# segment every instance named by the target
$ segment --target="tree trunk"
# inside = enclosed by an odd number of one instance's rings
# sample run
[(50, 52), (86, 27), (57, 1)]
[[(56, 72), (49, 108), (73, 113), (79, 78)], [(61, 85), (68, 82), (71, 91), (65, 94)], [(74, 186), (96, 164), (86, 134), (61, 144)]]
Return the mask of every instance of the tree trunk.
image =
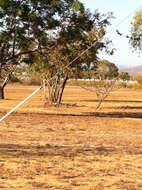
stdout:
[(4, 99), (5, 98), (4, 93), (4, 89), (8, 83), (10, 79), (11, 73), (9, 74), (8, 75), (5, 79), (3, 83), (0, 87), (0, 99)]
[(58, 100), (59, 98), (58, 102), (59, 106), (61, 103), (63, 94), (66, 83), (68, 79), (68, 75), (67, 74), (64, 80), (60, 90), (61, 90), (59, 94), (59, 97)]
[(68, 79), (68, 75), (66, 75), (64, 79), (63, 80), (63, 81), (58, 78), (55, 80), (53, 84), (47, 83), (48, 87), (48, 98), (49, 104), (56, 106), (61, 104), (63, 94), (66, 83)]
[(0, 99), (4, 99), (4, 90), (3, 86), (0, 86)]

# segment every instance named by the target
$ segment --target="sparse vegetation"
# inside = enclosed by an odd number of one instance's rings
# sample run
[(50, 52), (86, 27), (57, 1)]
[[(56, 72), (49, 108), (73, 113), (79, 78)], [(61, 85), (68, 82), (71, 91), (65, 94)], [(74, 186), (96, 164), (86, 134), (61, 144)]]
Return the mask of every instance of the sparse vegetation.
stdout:
[[(13, 187), (15, 190), (24, 189), (34, 189), (43, 190), (47, 189), (64, 190), (97, 190), (130, 189), (142, 190), (141, 161), (142, 129), (141, 119), (142, 117), (142, 92), (140, 89), (138, 92), (131, 89), (122, 89), (115, 91), (104, 101), (103, 108), (96, 112), (97, 99), (94, 93), (88, 92), (80, 88), (71, 86), (66, 88), (63, 100), (64, 105), (69, 105), (58, 108), (50, 106), (49, 109), (43, 107), (43, 94), (41, 91), (20, 108), (0, 124), (0, 176), (0, 189), (5, 189), (9, 190)], [(6, 98), (11, 100), (0, 101), (0, 116), (4, 115), (8, 110), (17, 104), (21, 99), (23, 99), (37, 87), (33, 86), (23, 86), (19, 84), (9, 84), (6, 89)]]
[(142, 84), (142, 75), (138, 76), (134, 76), (133, 79), (133, 80), (139, 82), (137, 83)]

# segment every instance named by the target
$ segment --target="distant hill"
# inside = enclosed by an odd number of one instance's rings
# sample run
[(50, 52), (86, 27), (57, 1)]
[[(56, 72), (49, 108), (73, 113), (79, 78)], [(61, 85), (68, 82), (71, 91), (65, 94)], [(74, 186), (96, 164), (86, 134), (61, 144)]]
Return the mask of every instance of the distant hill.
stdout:
[(142, 75), (142, 65), (140, 66), (138, 66), (130, 68), (120, 69), (119, 72), (128, 72), (130, 76)]

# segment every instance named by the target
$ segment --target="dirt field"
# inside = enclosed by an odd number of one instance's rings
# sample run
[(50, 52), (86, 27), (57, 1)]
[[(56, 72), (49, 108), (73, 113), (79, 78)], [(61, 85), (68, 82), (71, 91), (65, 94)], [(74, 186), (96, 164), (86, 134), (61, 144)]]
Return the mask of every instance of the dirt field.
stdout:
[[(0, 124), (0, 189), (5, 190), (13, 189), (16, 190), (71, 190), (142, 190), (142, 91), (135, 91), (128, 89), (123, 89), (112, 92), (110, 97), (104, 102), (101, 109), (96, 112), (97, 101), (95, 94), (76, 87), (66, 87), (64, 97), (63, 106), (59, 108), (49, 107), (44, 107), (43, 91), (40, 92)], [(6, 92), (6, 100), (0, 100), (0, 117), (1, 117), (28, 95), (39, 87), (15, 85), (8, 85)]]

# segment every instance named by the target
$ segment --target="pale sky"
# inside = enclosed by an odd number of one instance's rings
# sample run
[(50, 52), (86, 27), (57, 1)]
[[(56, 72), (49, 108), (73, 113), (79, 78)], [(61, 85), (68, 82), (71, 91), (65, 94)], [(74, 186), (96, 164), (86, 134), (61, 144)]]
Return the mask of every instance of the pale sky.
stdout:
[(142, 0), (80, 0), (85, 6), (85, 7), (90, 9), (91, 12), (94, 12), (94, 10), (98, 9), (100, 13), (104, 13), (113, 12), (115, 17), (117, 18), (113, 19), (112, 20), (111, 24), (112, 23), (111, 27), (109, 27), (107, 36), (111, 39), (112, 39), (114, 48), (116, 48), (116, 50), (113, 56), (108, 56), (100, 54), (101, 59), (106, 59), (114, 63), (119, 67), (125, 67), (123, 68), (138, 66), (138, 65), (142, 65), (142, 52), (140, 56), (137, 52), (132, 52), (132, 47), (131, 49), (127, 39), (118, 35), (117, 36), (116, 29), (118, 29), (122, 34), (126, 35), (130, 34), (131, 24), (132, 21), (136, 11), (140, 9), (142, 9)]

